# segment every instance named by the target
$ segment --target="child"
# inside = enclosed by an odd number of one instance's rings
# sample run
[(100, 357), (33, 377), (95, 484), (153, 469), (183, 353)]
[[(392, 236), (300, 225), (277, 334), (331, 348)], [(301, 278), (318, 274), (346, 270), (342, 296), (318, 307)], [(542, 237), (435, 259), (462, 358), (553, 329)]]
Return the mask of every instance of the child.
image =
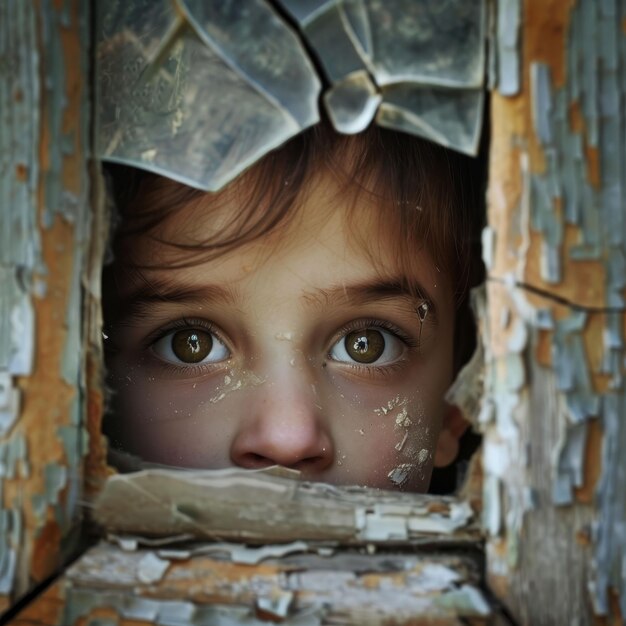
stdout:
[(340, 136), (323, 122), (275, 150), (218, 193), (205, 193), (156, 175), (123, 170), (115, 173), (117, 202), (123, 219), (114, 244), (115, 261), (105, 272), (105, 331), (113, 409), (104, 426), (113, 447), (152, 463), (198, 468), (286, 466), (300, 471), (304, 479), (424, 492), (428, 489), (433, 465), (448, 465), (457, 456), (458, 440), (465, 427), (457, 409), (446, 405), (442, 397), (473, 346), (473, 324), (466, 300), (475, 264), (471, 249), (481, 222), (473, 214), (479, 189), (470, 176), (471, 160), (410, 136), (374, 127), (356, 136)]

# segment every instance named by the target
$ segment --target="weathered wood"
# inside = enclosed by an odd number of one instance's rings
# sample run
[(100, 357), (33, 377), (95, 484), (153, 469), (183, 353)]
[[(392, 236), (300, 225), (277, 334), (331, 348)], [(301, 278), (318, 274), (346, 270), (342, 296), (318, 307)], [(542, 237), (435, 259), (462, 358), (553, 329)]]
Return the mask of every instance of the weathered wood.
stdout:
[(470, 556), (416, 555), (404, 551), (372, 553), (341, 550), (317, 552), (301, 546), (292, 556), (266, 560), (256, 565), (242, 564), (225, 553), (222, 558), (162, 550), (141, 550), (126, 552), (103, 542), (92, 549), (73, 565), (59, 581), (13, 620), (14, 626), (72, 626), (106, 618), (102, 623), (122, 626), (140, 624), (244, 624), (259, 625), (274, 622), (290, 625), (352, 624), (357, 625), (436, 625), (496, 623), (497, 614), (479, 588), (481, 576), (477, 562)]
[(359, 544), (396, 541), (444, 545), (477, 542), (480, 536), (470, 505), (461, 499), (409, 494), (356, 487), (341, 487), (318, 483), (303, 482), (292, 478), (238, 469), (209, 471), (147, 470), (141, 472), (110, 477), (95, 503), (93, 518), (109, 532), (163, 537), (184, 534), (197, 539), (222, 539), (252, 542), (286, 542), (298, 540), (334, 541), (344, 544)]
[[(492, 114), (488, 227), (484, 239), (489, 276), (486, 305), (480, 316), (485, 346), (485, 390), (479, 422), (485, 433), (483, 527), (487, 534), (487, 582), (520, 624), (620, 623), (626, 611), (626, 400), (623, 386), (626, 226), (622, 180), (626, 180), (625, 129), (626, 6), (613, 0), (499, 0), (494, 35)], [(14, 620), (15, 624), (182, 624), (222, 619), (253, 624), (272, 619), (289, 623), (475, 623), (498, 619), (480, 591), (480, 562), (460, 556), (464, 547), (473, 554), (480, 533), (462, 501), (331, 488), (225, 473), (217, 480), (151, 472), (134, 477), (118, 476), (106, 486), (94, 515), (111, 532), (215, 538), (273, 544), (262, 548), (220, 544), (149, 546), (150, 538), (121, 536), (116, 541), (134, 552), (101, 543)], [(98, 493), (109, 473), (99, 427), (103, 402), (99, 337), (99, 271), (104, 245), (101, 203), (95, 203), (88, 226), (86, 171), (88, 3), (74, 0), (64, 4), (9, 2), (0, 5), (0, 56), (11, 72), (0, 74), (0, 484), (0, 610), (59, 566), (72, 543), (83, 485), (90, 495)], [(87, 474), (84, 478), (85, 422), (90, 435)], [(384, 549), (369, 555), (338, 544)], [(415, 554), (415, 545), (447, 551)], [(81, 303), (81, 285), (89, 296)], [(474, 510), (482, 504), (472, 495)]]
[[(523, 624), (591, 624), (598, 615), (620, 621), (626, 607), (624, 569), (626, 509), (624, 479), (626, 475), (623, 368), (625, 214), (624, 209), (624, 66), (626, 59), (623, 3), (586, 0), (526, 0), (520, 4), (521, 32), (519, 55), (522, 85), (515, 96), (493, 92), (488, 225), (484, 238), (489, 277), (486, 315), (482, 316), (487, 355), (486, 390), (481, 418), (484, 427), (485, 525), (490, 536), (487, 546), (488, 579), (494, 591), (507, 603), (516, 619)], [(515, 1), (499, 3), (502, 21), (514, 21)], [(619, 602), (609, 600), (616, 590)]]
[(89, 134), (88, 79), (88, 3), (75, 0), (63, 3), (7, 1), (0, 5), (0, 168), (0, 613), (33, 585), (53, 573), (73, 549), (79, 515), (85, 433), (82, 423), (83, 398), (81, 285), (88, 243), (88, 180), (86, 163)]

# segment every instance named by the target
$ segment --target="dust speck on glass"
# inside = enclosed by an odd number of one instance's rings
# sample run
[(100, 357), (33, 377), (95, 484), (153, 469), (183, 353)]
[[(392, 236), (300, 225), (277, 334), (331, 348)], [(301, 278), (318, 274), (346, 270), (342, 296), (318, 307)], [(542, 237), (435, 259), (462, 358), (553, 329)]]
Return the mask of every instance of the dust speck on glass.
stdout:
[(319, 106), (323, 106), (338, 133), (359, 133), (375, 120), (379, 125), (411, 133), (467, 154), (477, 154), (483, 109), (486, 15), (485, 0), (274, 0), (246, 0), (210, 2), (199, 0), (112, 0), (97, 3), (97, 155), (104, 160), (123, 163), (161, 174), (194, 187), (214, 191), (224, 186), (252, 163), (319, 120)]

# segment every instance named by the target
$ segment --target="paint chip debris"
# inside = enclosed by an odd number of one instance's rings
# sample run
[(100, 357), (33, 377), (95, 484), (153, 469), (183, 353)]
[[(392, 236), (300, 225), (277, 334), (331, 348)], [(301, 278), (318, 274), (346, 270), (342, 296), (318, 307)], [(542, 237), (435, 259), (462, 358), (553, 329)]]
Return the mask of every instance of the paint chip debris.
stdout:
[(408, 430), (406, 430), (403, 439), (398, 443), (394, 446), (397, 451), (401, 451), (405, 444), (407, 440), (408, 436)]
[(292, 341), (294, 337), (294, 333), (292, 332), (284, 332), (286, 333), (279, 332), (281, 333), (276, 333), (275, 337), (277, 340), (286, 341)]
[(417, 457), (417, 463), (421, 465), (427, 462), (430, 456), (430, 452), (426, 449), (422, 449), (418, 452)]
[(152, 552), (148, 552), (139, 562), (138, 566), (137, 575), (138, 579), (143, 583), (148, 584), (160, 581), (163, 577), (170, 565), (170, 561), (160, 558)]
[(399, 406), (404, 406), (408, 400), (405, 398), (401, 400), (400, 396), (396, 396), (396, 397), (388, 401), (386, 405), (384, 405), (377, 409), (374, 409), (374, 413), (378, 415), (385, 415), (391, 411), (395, 408)]
[(407, 408), (403, 407), (401, 411), (397, 414), (395, 422), (397, 427), (402, 427), (407, 428), (411, 426), (412, 422), (408, 415)]
[(387, 476), (392, 483), (397, 486), (403, 486), (408, 480), (412, 471), (416, 468), (415, 464), (411, 463), (404, 463), (406, 464), (401, 464), (389, 472)]

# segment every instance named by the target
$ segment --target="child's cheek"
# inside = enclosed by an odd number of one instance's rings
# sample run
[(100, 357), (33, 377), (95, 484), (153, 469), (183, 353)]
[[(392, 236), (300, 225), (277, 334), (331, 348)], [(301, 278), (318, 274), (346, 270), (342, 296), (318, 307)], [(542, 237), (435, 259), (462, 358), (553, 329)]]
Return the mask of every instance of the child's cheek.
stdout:
[(350, 482), (382, 488), (424, 491), (428, 489), (444, 404), (438, 399), (429, 397), (415, 388), (414, 379), (409, 383), (402, 381), (391, 381), (383, 386), (365, 384), (337, 376), (332, 380), (336, 390), (334, 416), (331, 422), (335, 444), (338, 450), (336, 470), (345, 474), (340, 482)]
[(228, 465), (229, 442), (236, 425), (232, 417), (240, 412), (243, 399), (239, 398), (242, 385), (238, 387), (234, 377), (222, 371), (214, 374), (189, 378), (182, 378), (158, 376), (152, 366), (140, 364), (126, 369), (126, 375), (112, 382), (116, 387), (115, 410), (119, 424), (119, 442), (124, 450), (141, 458), (146, 461), (177, 466), (202, 468), (221, 467)]

